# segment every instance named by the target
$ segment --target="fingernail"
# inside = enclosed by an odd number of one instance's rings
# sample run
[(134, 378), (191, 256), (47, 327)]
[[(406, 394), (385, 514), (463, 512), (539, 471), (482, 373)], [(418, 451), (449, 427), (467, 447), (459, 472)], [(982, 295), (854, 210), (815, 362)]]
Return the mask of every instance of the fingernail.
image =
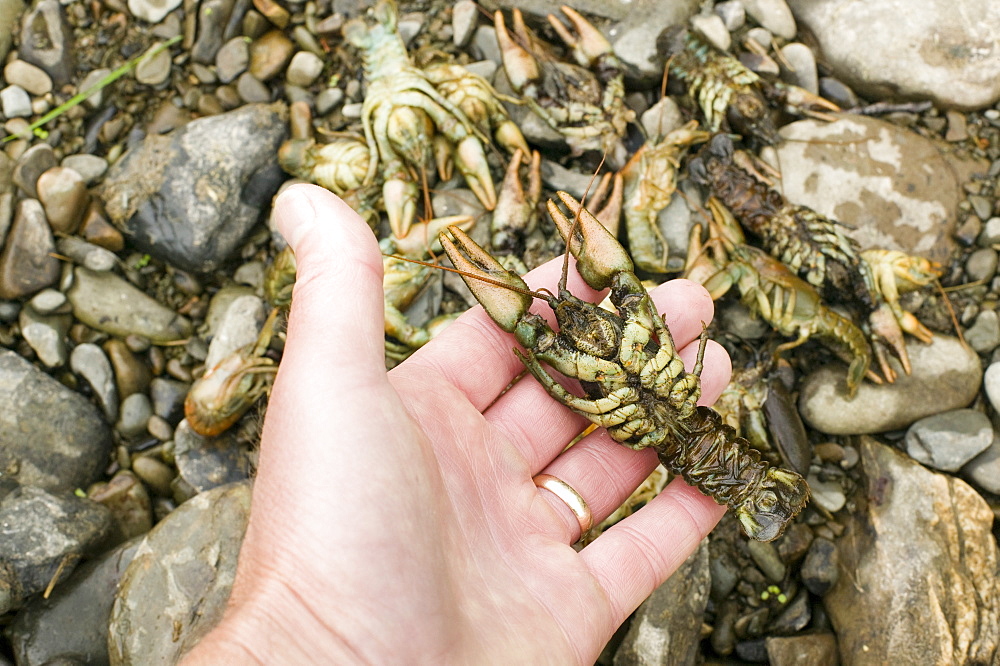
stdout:
[(275, 209), (276, 223), (279, 231), (294, 251), (297, 247), (299, 240), (303, 235), (315, 222), (317, 218), (315, 208), (310, 198), (296, 186), (292, 186), (280, 194), (275, 203)]

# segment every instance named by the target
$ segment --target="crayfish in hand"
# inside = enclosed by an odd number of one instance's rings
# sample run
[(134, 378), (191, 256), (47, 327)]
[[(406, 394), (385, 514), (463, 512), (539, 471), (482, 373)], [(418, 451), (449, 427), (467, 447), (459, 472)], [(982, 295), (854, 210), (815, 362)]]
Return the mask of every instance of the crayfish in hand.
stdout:
[[(668, 329), (636, 274), (628, 253), (597, 219), (568, 194), (559, 191), (558, 198), (576, 216), (571, 221), (552, 200), (547, 210), (577, 261), (577, 270), (588, 285), (599, 290), (610, 288), (610, 298), (618, 313), (609, 312), (569, 294), (565, 270), (556, 295), (532, 292), (520, 277), (510, 272), (459, 229), (450, 227), (451, 239), (442, 233), (442, 246), (490, 317), (525, 348), (517, 353), (529, 371), (557, 401), (605, 429), (613, 439), (633, 449), (653, 447), (663, 465), (721, 503), (733, 509), (750, 538), (767, 541), (777, 538), (810, 496), (806, 482), (797, 473), (769, 465), (710, 408), (696, 405), (701, 392), (700, 374), (708, 334), (703, 332), (694, 371), (686, 372)], [(534, 297), (545, 300), (555, 313), (560, 331), (554, 331), (543, 318), (528, 311)], [(586, 395), (580, 398), (560, 385), (543, 363), (565, 376), (579, 380)]]

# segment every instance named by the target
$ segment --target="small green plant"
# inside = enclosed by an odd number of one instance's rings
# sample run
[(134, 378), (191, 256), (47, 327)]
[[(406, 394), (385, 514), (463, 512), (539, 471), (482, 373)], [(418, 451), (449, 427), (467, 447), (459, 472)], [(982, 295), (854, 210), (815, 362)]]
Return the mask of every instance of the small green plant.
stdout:
[[(129, 72), (145, 59), (153, 57), (165, 49), (180, 41), (181, 36), (175, 36), (143, 55), (129, 61), (104, 77), (94, 85), (79, 93), (46, 114), (29, 126), (28, 130), (41, 139), (45, 139), (49, 135), (42, 127), (50, 121), (60, 116), (70, 109), (76, 106)], [(12, 134), (0, 140), (1, 144), (14, 140), (19, 135)]]

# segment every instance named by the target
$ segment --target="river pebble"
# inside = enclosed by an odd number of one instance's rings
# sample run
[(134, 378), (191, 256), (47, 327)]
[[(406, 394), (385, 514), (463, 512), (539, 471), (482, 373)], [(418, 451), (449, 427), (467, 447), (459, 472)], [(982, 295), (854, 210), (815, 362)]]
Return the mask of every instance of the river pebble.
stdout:
[(295, 50), (294, 44), (281, 30), (271, 30), (252, 43), (249, 48), (250, 58), (248, 68), (249, 73), (261, 82), (265, 82), (282, 72), (292, 57)]
[(151, 374), (147, 365), (129, 349), (125, 342), (113, 337), (104, 344), (104, 349), (108, 356), (114, 371), (115, 380), (118, 393), (122, 400), (135, 393), (145, 392), (149, 387), (151, 379)]
[(241, 36), (232, 38), (223, 45), (218, 51), (215, 58), (218, 78), (223, 83), (229, 83), (234, 80), (248, 68), (250, 56), (249, 46), (250, 40), (245, 37)]
[(74, 284), (66, 293), (76, 318), (95, 329), (121, 337), (133, 334), (144, 336), (155, 343), (164, 343), (189, 337), (192, 331), (192, 326), (190, 321), (147, 295), (120, 277), (111, 272), (97, 272), (78, 266), (74, 271)]
[(109, 423), (113, 423), (118, 419), (119, 399), (112, 366), (104, 351), (97, 344), (85, 343), (76, 346), (73, 350), (70, 359), (70, 366), (73, 371), (84, 378), (92, 389)]
[(59, 239), (57, 246), (60, 253), (70, 258), (76, 263), (90, 270), (98, 273), (110, 271), (120, 265), (121, 261), (116, 254), (105, 248), (83, 240), (76, 236), (64, 236)]
[(76, 67), (76, 59), (73, 50), (75, 42), (70, 25), (66, 19), (64, 9), (59, 0), (39, 0), (29, 12), (23, 17), (20, 44), (18, 54), (20, 58), (43, 69), (51, 78), (55, 86), (59, 87), (70, 83)]
[(738, 30), (743, 27), (746, 21), (746, 11), (743, 3), (739, 0), (724, 0), (723, 2), (719, 2), (714, 5), (713, 11), (721, 17), (727, 30), (731, 32)]
[(962, 477), (978, 488), (995, 495), (1000, 495), (1000, 440), (995, 433), (994, 437), (989, 447), (966, 464), (960, 472)]
[(812, 541), (802, 565), (801, 575), (803, 583), (810, 591), (818, 596), (823, 596), (836, 581), (839, 575), (837, 548), (834, 542), (826, 538), (818, 537)]
[(846, 500), (842, 485), (837, 480), (824, 480), (814, 474), (809, 474), (808, 479), (812, 501), (830, 513), (835, 513), (844, 507)]
[(51, 91), (53, 87), (52, 80), (44, 70), (23, 60), (16, 59), (9, 62), (4, 68), (4, 79), (8, 84), (18, 86), (33, 95), (44, 95)]
[(41, 174), (51, 168), (57, 166), (58, 162), (52, 147), (43, 143), (31, 147), (18, 158), (14, 166), (12, 177), (13, 182), (31, 198), (37, 198), (36, 182)]
[(983, 310), (977, 315), (973, 324), (965, 333), (964, 337), (971, 347), (981, 354), (987, 354), (1000, 345), (1000, 315), (994, 310)]
[(78, 154), (70, 155), (62, 159), (61, 166), (71, 169), (79, 174), (87, 185), (92, 185), (97, 182), (100, 178), (107, 171), (108, 165), (107, 160), (97, 155), (82, 153)]
[(44, 315), (54, 314), (68, 302), (64, 294), (53, 289), (45, 289), (34, 296), (29, 302), (32, 309), (39, 314)]
[(55, 283), (59, 276), (60, 262), (53, 256), (55, 245), (53, 235), (40, 202), (34, 199), (24, 199), (18, 203), (13, 221), (0, 257), (0, 299), (20, 299), (31, 295)]
[[(162, 42), (153, 42), (141, 57), (135, 69), (136, 80), (140, 83), (151, 86), (158, 86), (168, 80), (173, 65), (170, 50), (161, 47)], [(155, 55), (149, 56), (153, 51), (159, 48)]]
[(202, 272), (214, 270), (238, 247), (270, 201), (284, 176), (277, 164), (277, 150), (287, 134), (287, 108), (281, 103), (271, 105), (248, 105), (224, 114), (194, 120), (166, 136), (148, 136), (113, 166), (100, 190), (111, 220), (130, 235), (138, 248), (182, 269)]
[(837, 666), (840, 662), (838, 654), (836, 637), (830, 633), (813, 633), (793, 636), (769, 636), (766, 640), (767, 659), (771, 666)]
[(152, 401), (154, 413), (160, 416), (173, 425), (177, 424), (183, 417), (183, 406), (184, 400), (190, 387), (188, 383), (156, 376), (150, 383), (150, 396)]
[(235, 436), (228, 432), (216, 437), (208, 438), (197, 434), (184, 419), (174, 431), (174, 454), (179, 476), (195, 493), (201, 493), (213, 488), (249, 478), (251, 467), (250, 450), (244, 445), (239, 443)]
[(303, 87), (307, 87), (314, 83), (322, 71), (324, 66), (324, 61), (311, 52), (305, 51), (298, 51), (290, 60), (286, 74), (286, 81), (290, 84)]
[(18, 21), (25, 7), (23, 0), (0, 0), (0, 62), (5, 62), (9, 51)]
[[(96, 407), (81, 395), (65, 387), (11, 351), (0, 351), (0, 398), (5, 406), (0, 415), (0, 469), (16, 470), (12, 475), (17, 482), (53, 490), (71, 490), (85, 487), (98, 478), (103, 471), (112, 448), (110, 429)], [(29, 438), (19, 433), (31, 433)]]
[(66, 364), (68, 357), (68, 351), (65, 338), (71, 323), (70, 317), (58, 315), (50, 316), (38, 314), (30, 308), (23, 308), (19, 314), (19, 326), (24, 339), (35, 353), (42, 364), (49, 368), (61, 367)]
[(914, 373), (908, 376), (901, 373), (894, 384), (875, 385), (866, 381), (861, 384), (853, 400), (847, 397), (844, 365), (834, 364), (816, 369), (807, 375), (801, 385), (799, 407), (802, 417), (811, 427), (828, 434), (865, 434), (905, 428), (920, 418), (969, 405), (978, 393), (982, 377), (982, 367), (978, 355), (954, 338), (935, 336), (930, 345), (908, 340), (907, 349)]
[(74, 233), (79, 225), (89, 201), (89, 196), (86, 184), (82, 176), (72, 169), (61, 166), (55, 166), (41, 174), (36, 183), (36, 189), (49, 223), (55, 233), (68, 234)]
[(947, 161), (935, 143), (913, 132), (878, 119), (853, 115), (843, 116), (833, 123), (811, 120), (794, 122), (782, 128), (779, 133), (785, 140), (777, 148), (777, 159), (772, 163), (782, 171), (781, 191), (792, 202), (808, 206), (824, 215), (856, 227), (847, 233), (857, 240), (863, 249), (874, 247), (899, 250), (947, 263), (956, 244), (952, 237), (959, 203), (965, 196), (961, 186), (973, 166), (968, 163), (956, 163)]
[(58, 579), (63, 580), (70, 574), (82, 557), (95, 554), (109, 534), (111, 526), (110, 512), (100, 504), (68, 493), (52, 494), (38, 487), (22, 487), (7, 495), (0, 503), (0, 609), (3, 613), (19, 608), (33, 595), (43, 591), (60, 570)]
[(127, 438), (135, 438), (146, 432), (149, 419), (153, 412), (149, 397), (143, 393), (133, 393), (124, 398), (121, 403), (119, 417), (115, 427), (120, 434)]
[(148, 487), (154, 493), (162, 497), (172, 497), (172, 485), (175, 475), (173, 468), (152, 455), (142, 455), (132, 460), (132, 470)]
[(846, 531), (836, 544), (842, 572), (823, 600), (838, 637), (840, 655), (865, 655), (866, 663), (989, 663), (1000, 644), (1000, 584), (997, 543), (991, 531), (994, 515), (984, 500), (962, 480), (927, 470), (918, 463), (869, 437), (862, 440), (861, 453), (867, 486), (860, 490), (866, 498), (846, 520)]
[(41, 666), (45, 664), (108, 664), (107, 639), (108, 635), (107, 624), (114, 599), (113, 592), (135, 554), (139, 541), (135, 540), (121, 545), (97, 558), (82, 564), (65, 582), (55, 587), (49, 599), (35, 598), (20, 611), (9, 629), (11, 642), (17, 663), (26, 666)]
[(707, 540), (703, 540), (693, 554), (679, 567), (677, 571), (653, 592), (636, 611), (628, 631), (615, 654), (614, 661), (615, 666), (645, 666), (694, 663), (697, 654), (701, 628), (711, 585), (709, 573), (709, 552)]
[(994, 431), (989, 418), (981, 412), (970, 409), (960, 409), (946, 412), (921, 419), (910, 426), (905, 437), (906, 452), (915, 460), (929, 466), (943, 471), (956, 472), (966, 463), (989, 447), (994, 439)]
[(154, 24), (158, 23), (164, 19), (168, 13), (180, 6), (182, 0), (128, 0), (128, 8), (132, 15), (146, 22)]
[(933, 0), (917, 3), (894, 0), (873, 3), (842, 0), (815, 2), (808, 0), (791, 0), (790, 4), (797, 20), (815, 36), (824, 60), (837, 76), (865, 95), (876, 98), (932, 99), (938, 106), (970, 110), (992, 105), (1000, 98), (1000, 50), (996, 46), (996, 26), (1000, 24), (1000, 5), (972, 0)]
[(479, 6), (472, 0), (459, 0), (453, 5), (452, 17), (453, 43), (459, 47), (464, 47), (470, 42), (474, 34), (478, 24), (479, 12)]
[(134, 473), (128, 470), (120, 470), (106, 483), (96, 484), (88, 490), (88, 497), (104, 505), (110, 510), (116, 531), (115, 542), (122, 542), (149, 532), (153, 525), (153, 517), (150, 497), (145, 487)]
[(795, 42), (783, 46), (780, 51), (783, 60), (788, 63), (788, 67), (782, 67), (782, 75), (783, 79), (814, 94), (819, 94), (818, 72), (815, 57), (811, 49), (802, 43)]
[(250, 509), (250, 485), (244, 482), (214, 489), (185, 502), (162, 521), (146, 536), (120, 584), (109, 622), (109, 649), (112, 663), (173, 663), (220, 620), (229, 595)]
[(698, 33), (702, 38), (710, 44), (721, 51), (728, 51), (732, 42), (730, 34), (720, 16), (713, 13), (713, 14), (693, 16), (690, 20), (690, 24), (693, 30)]
[(741, 0), (748, 15), (764, 28), (786, 40), (791, 40), (796, 36), (797, 30), (795, 20), (789, 7), (784, 0)]
[(32, 113), (31, 99), (27, 92), (21, 87), (14, 85), (10, 85), (0, 90), (0, 109), (5, 117), (9, 118), (22, 117), (30, 117)]
[(971, 253), (966, 262), (965, 268), (969, 281), (988, 281), (997, 273), (998, 259), (997, 252), (991, 248), (979, 248)]
[(786, 567), (779, 557), (777, 549), (772, 543), (753, 540), (748, 540), (746, 545), (749, 553), (754, 561), (767, 578), (773, 582), (779, 582), (784, 579), (786, 572)]

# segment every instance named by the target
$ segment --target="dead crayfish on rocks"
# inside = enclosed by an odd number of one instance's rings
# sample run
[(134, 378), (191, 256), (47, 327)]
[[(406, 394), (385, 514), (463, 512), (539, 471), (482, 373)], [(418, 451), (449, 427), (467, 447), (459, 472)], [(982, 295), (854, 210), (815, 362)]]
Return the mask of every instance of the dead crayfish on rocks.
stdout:
[[(613, 439), (633, 449), (654, 448), (662, 464), (719, 502), (732, 508), (749, 536), (760, 540), (776, 539), (809, 498), (808, 486), (799, 474), (769, 465), (710, 408), (696, 405), (701, 392), (700, 373), (708, 333), (703, 332), (694, 371), (687, 373), (662, 318), (637, 276), (628, 253), (598, 220), (570, 195), (560, 191), (557, 196), (576, 217), (569, 219), (553, 200), (547, 203), (548, 212), (577, 262), (577, 270), (586, 283), (597, 290), (610, 289), (610, 298), (618, 313), (609, 312), (569, 294), (565, 269), (556, 295), (529, 291), (527, 285), (459, 229), (450, 228), (451, 238), (441, 235), (442, 246), (490, 317), (524, 347), (524, 352), (516, 352), (529, 371), (555, 399), (593, 423), (606, 428)], [(543, 318), (528, 311), (534, 298), (545, 300), (554, 312), (560, 331), (554, 331)], [(565, 376), (579, 380), (587, 397), (576, 396), (559, 384), (543, 363)]]
[(666, 39), (669, 57), (667, 68), (671, 77), (685, 85), (687, 97), (701, 109), (707, 130), (716, 132), (725, 127), (765, 144), (777, 143), (777, 134), (771, 114), (771, 103), (792, 111), (823, 118), (828, 117), (815, 110), (840, 111), (838, 106), (797, 86), (780, 82), (768, 81), (746, 67), (737, 59), (714, 48), (685, 27), (679, 26), (669, 30)]

